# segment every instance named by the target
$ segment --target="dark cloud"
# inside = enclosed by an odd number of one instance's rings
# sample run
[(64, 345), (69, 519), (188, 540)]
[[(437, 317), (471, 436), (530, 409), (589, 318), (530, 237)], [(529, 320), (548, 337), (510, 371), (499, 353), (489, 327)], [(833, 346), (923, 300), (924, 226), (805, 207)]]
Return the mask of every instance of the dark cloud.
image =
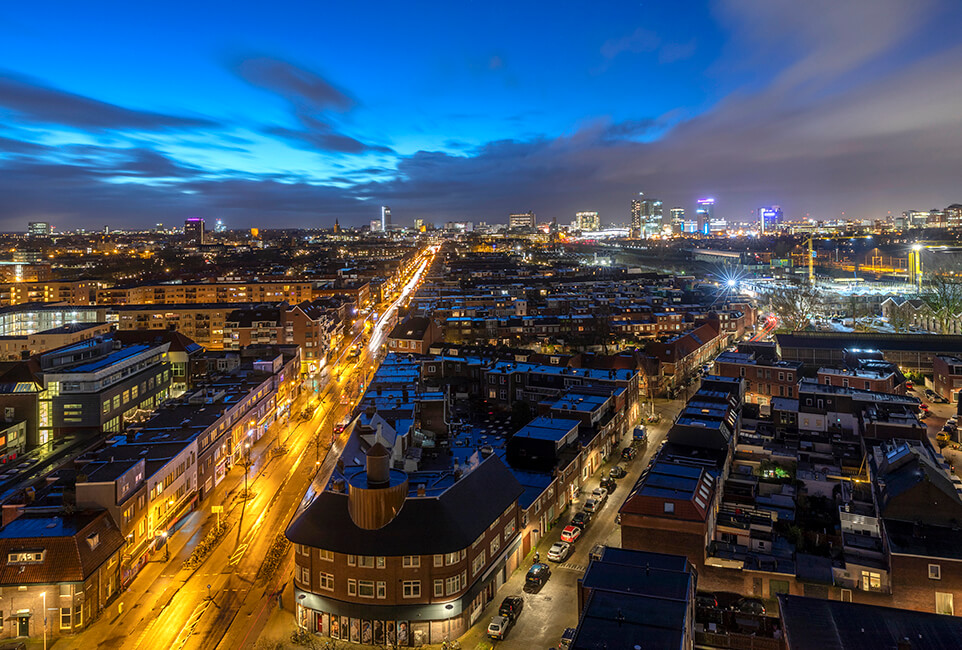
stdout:
[(126, 108), (48, 86), (35, 79), (0, 70), (0, 111), (6, 111), (19, 121), (40, 124), (52, 124), (93, 131), (126, 130), (149, 131), (162, 131), (217, 127), (216, 123), (207, 119), (180, 116)]
[(265, 127), (264, 133), (282, 138), (298, 148), (316, 151), (355, 154), (374, 152), (379, 153), (393, 153), (392, 149), (387, 146), (368, 144), (348, 135), (337, 132), (330, 124), (303, 114), (300, 118), (303, 129), (293, 129), (275, 126)]
[(262, 56), (241, 59), (234, 67), (237, 74), (247, 82), (277, 94), (302, 110), (313, 112), (329, 110), (346, 111), (354, 107), (355, 101), (319, 75), (304, 68), (280, 59)]

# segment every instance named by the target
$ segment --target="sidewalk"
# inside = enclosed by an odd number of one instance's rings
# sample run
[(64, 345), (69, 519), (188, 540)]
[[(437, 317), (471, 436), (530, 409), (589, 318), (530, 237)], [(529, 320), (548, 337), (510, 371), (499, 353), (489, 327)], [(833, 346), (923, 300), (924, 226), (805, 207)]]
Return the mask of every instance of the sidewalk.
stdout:
[[(235, 530), (238, 522), (238, 507), (246, 503), (241, 497), (244, 490), (244, 466), (235, 464), (207, 498), (181, 520), (167, 541), (169, 560), (163, 547), (155, 551), (127, 588), (123, 591), (103, 610), (98, 619), (81, 633), (48, 640), (48, 647), (60, 650), (83, 650), (107, 643), (116, 643), (128, 636), (140, 637), (146, 629), (139, 629), (141, 625), (150, 624), (157, 615), (156, 609), (167, 605), (187, 579), (201, 567), (186, 570), (183, 565), (199, 542), (204, 539), (216, 524), (218, 517), (210, 512), (210, 505), (224, 505), (224, 511), (220, 516), (221, 521), (229, 523), (229, 527), (218, 543), (224, 543)], [(251, 448), (252, 463), (248, 475), (248, 487), (255, 492), (261, 472), (277, 457), (268, 454), (279, 436), (285, 433), (284, 420), (275, 423)], [(291, 430), (292, 436), (302, 423), (298, 422)], [(306, 392), (296, 399), (298, 404), (305, 398)]]

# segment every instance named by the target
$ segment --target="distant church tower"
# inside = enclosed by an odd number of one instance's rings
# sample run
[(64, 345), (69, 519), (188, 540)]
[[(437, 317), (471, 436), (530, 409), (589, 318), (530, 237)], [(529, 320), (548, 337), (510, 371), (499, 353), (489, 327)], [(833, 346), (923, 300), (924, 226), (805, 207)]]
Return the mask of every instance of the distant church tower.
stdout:
[(340, 232), (340, 228), (338, 219), (336, 217), (333, 230), (334, 234), (339, 234)]

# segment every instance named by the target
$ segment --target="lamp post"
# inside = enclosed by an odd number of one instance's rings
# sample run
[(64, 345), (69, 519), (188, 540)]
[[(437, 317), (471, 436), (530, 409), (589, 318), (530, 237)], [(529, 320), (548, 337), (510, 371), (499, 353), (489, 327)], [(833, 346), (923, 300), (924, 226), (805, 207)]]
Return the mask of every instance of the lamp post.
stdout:
[(248, 481), (249, 468), (251, 463), (250, 460), (250, 443), (245, 441), (245, 452), (246, 456), (245, 469), (245, 482), (244, 499), (249, 498)]
[(168, 535), (167, 531), (162, 532), (162, 536), (164, 540), (165, 556), (165, 562), (170, 560), (168, 541)]
[(46, 637), (47, 627), (47, 618), (46, 595), (46, 591), (42, 592), (43, 606), (43, 646), (44, 650), (48, 649), (47, 648), (47, 641)]

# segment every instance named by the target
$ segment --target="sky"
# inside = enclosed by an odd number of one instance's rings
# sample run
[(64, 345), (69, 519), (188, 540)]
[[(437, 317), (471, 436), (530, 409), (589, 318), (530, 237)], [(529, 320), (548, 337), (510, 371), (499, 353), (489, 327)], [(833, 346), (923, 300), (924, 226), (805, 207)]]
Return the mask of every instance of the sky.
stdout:
[(788, 218), (879, 218), (908, 209), (942, 208), (962, 200), (962, 46), (957, 37), (962, 5), (958, 0), (730, 0), (670, 2), (363, 2), (114, 2), (7, 3), (0, 15), (0, 231), (24, 231), (28, 221), (48, 220), (59, 229), (180, 225), (187, 216), (221, 219), (231, 228), (362, 225), (379, 216), (379, 205), (391, 205), (395, 223), (462, 221), (506, 222), (508, 213), (534, 210), (540, 221), (570, 222), (577, 211), (598, 210), (604, 223), (627, 223), (630, 201), (640, 193), (692, 211), (698, 197), (713, 196), (716, 217), (745, 221), (761, 205), (780, 204)]

